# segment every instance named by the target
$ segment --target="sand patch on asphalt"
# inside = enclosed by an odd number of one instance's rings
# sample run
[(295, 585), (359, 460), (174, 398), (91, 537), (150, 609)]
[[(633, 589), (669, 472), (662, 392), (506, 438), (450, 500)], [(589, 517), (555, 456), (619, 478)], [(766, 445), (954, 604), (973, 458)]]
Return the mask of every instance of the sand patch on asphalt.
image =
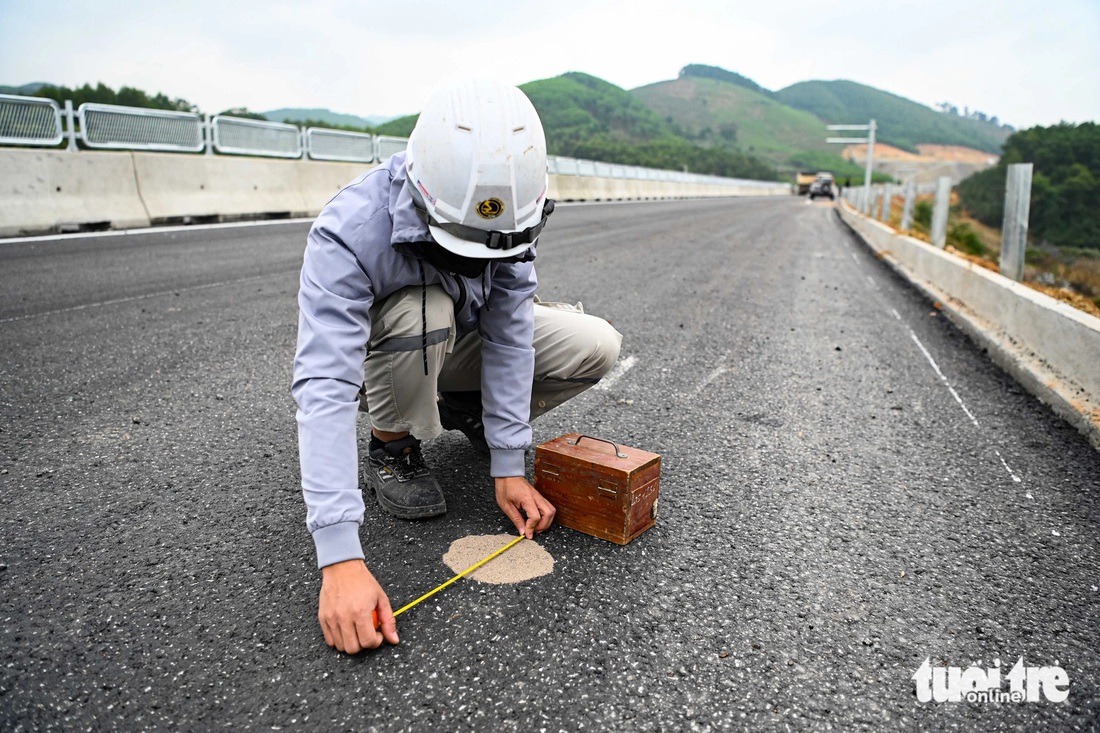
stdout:
[[(495, 584), (513, 584), (549, 574), (553, 570), (554, 558), (533, 540), (524, 540), (465, 577), (484, 583)], [(516, 539), (514, 535), (501, 534), (497, 535), (478, 535), (462, 538), (452, 543), (443, 560), (456, 574), (464, 570)]]

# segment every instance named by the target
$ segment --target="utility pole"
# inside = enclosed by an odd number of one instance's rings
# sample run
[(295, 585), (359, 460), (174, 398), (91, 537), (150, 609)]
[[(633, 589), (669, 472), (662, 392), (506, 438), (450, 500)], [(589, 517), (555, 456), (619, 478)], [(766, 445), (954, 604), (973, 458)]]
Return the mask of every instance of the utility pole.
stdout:
[[(875, 135), (877, 127), (875, 119), (871, 119), (867, 125), (828, 125), (827, 130), (867, 130), (867, 136), (863, 138), (846, 137), (830, 138), (825, 139), (827, 143), (849, 144), (867, 144), (867, 151), (865, 169), (864, 189), (869, 193), (870, 188), (874, 149)], [(869, 213), (870, 204), (868, 203), (864, 214)]]

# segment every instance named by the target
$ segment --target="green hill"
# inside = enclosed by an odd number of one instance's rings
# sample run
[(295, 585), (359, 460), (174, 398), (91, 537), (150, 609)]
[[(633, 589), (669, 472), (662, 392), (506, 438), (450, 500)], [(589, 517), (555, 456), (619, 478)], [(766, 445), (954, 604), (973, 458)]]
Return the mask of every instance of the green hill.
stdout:
[[(539, 113), (546, 133), (549, 154), (676, 170), (686, 167), (692, 172), (772, 180), (778, 175), (771, 165), (757, 157), (733, 149), (711, 149), (684, 138), (665, 120), (629, 92), (598, 78), (578, 72), (570, 72), (557, 77), (530, 82), (521, 86)], [(409, 116), (378, 126), (380, 134), (407, 136), (415, 126), (416, 116)]]
[(381, 135), (400, 137), (408, 137), (411, 133), (419, 116), (418, 113), (397, 118), (375, 126), (376, 132)]
[(0, 85), (0, 94), (6, 94), (24, 96), (33, 96), (42, 88), (50, 85), (44, 82), (34, 82), (23, 85), (15, 86)]
[(339, 113), (324, 108), (282, 108), (275, 110), (259, 113), (269, 120), (278, 122), (310, 120), (334, 126), (362, 128), (372, 128), (394, 118), (381, 116), (363, 117), (351, 114)]
[[(549, 152), (553, 155), (579, 156), (578, 150), (595, 138), (623, 143), (640, 143), (677, 137), (669, 125), (625, 90), (595, 77), (577, 72), (570, 72), (557, 77), (530, 82), (520, 86), (538, 111), (546, 133)], [(418, 115), (410, 115), (381, 125), (377, 128), (382, 134), (405, 136), (411, 133)]]
[(747, 152), (765, 159), (786, 173), (796, 170), (829, 170), (840, 176), (860, 176), (861, 168), (840, 158), (838, 146), (826, 144), (826, 125), (811, 113), (793, 108), (774, 99), (774, 94), (744, 76), (716, 67), (691, 64), (680, 71), (679, 79), (656, 83), (631, 90), (632, 94), (660, 116), (679, 134), (698, 145)]
[(827, 151), (826, 132), (821, 120), (809, 113), (789, 107), (747, 87), (709, 78), (683, 76), (678, 79), (649, 85), (632, 90), (632, 94), (688, 139), (706, 146), (737, 147), (763, 155), (775, 160), (786, 160), (793, 153), (808, 150)]
[(902, 97), (851, 81), (837, 80), (833, 81), (811, 81), (796, 83), (775, 93), (776, 99), (792, 107), (809, 112), (828, 123), (837, 124), (857, 124), (875, 118), (879, 129), (878, 140), (915, 153), (917, 144), (927, 143), (963, 146), (997, 154), (1012, 130), (1000, 126), (937, 111)]
[(718, 81), (730, 83), (767, 96), (771, 96), (775, 94), (761, 86), (754, 81), (740, 74), (719, 67), (697, 64), (690, 64), (681, 69), (679, 77), (687, 77), (711, 79)]

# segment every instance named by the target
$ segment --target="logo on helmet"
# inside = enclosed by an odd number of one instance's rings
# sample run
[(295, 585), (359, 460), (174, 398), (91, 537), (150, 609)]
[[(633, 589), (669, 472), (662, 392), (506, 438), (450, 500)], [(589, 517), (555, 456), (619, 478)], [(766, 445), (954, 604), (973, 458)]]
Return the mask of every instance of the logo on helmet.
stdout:
[(500, 216), (503, 212), (505, 207), (503, 202), (499, 198), (493, 197), (479, 202), (476, 209), (478, 216), (484, 219), (494, 219)]

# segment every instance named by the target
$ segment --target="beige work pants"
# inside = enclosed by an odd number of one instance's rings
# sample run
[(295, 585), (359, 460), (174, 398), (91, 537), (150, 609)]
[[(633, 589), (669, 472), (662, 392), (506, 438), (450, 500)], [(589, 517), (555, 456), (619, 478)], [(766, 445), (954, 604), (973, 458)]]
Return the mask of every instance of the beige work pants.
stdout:
[[(469, 392), (481, 390), (481, 338), (476, 332), (456, 340), (454, 303), (441, 287), (433, 284), (426, 289), (426, 350), (424, 345), (421, 286), (405, 287), (370, 309), (372, 329), (359, 408), (369, 413), (373, 428), (387, 432), (409, 432), (419, 440), (428, 440), (442, 433), (436, 401), (437, 392)], [(532, 420), (596, 384), (617, 362), (622, 337), (607, 321), (584, 313), (579, 305), (535, 302), (534, 315), (534, 377), (530, 415)]]

